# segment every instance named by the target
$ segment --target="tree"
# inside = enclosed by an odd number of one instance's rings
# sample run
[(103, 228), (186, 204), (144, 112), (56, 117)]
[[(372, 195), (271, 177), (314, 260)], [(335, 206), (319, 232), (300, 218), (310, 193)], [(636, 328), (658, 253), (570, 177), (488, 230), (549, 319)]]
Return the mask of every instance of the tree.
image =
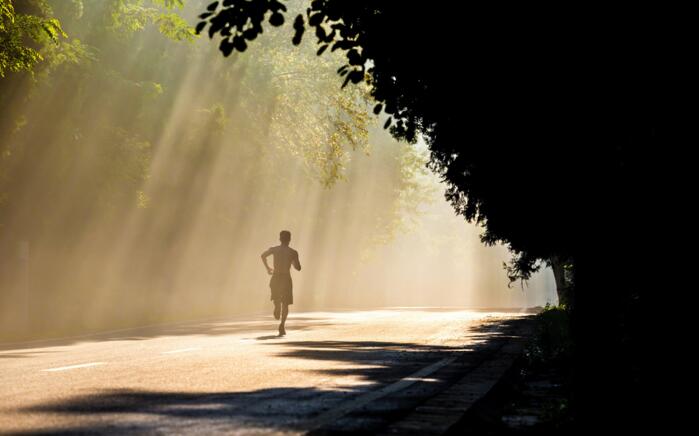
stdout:
[(60, 37), (66, 36), (62, 29), (59, 21), (51, 16), (52, 12), (45, 1), (38, 0), (21, 2), (27, 13), (17, 12), (12, 0), (0, 0), (0, 79), (8, 72), (32, 71), (36, 64), (44, 60), (40, 49), (51, 44), (57, 44)]
[[(293, 44), (299, 44), (307, 28), (315, 32), (319, 55), (329, 50), (345, 52), (346, 61), (338, 70), (344, 85), (366, 82), (376, 103), (375, 112), (389, 115), (385, 125), (396, 138), (414, 142), (419, 134), (427, 140), (431, 154), (430, 167), (448, 182), (447, 198), (458, 213), (484, 227), (484, 243), (504, 242), (516, 255), (513, 272), (526, 276), (540, 260), (571, 259), (576, 287), (570, 301), (578, 354), (576, 411), (585, 423), (610, 417), (615, 403), (622, 403), (629, 414), (638, 403), (640, 355), (638, 317), (640, 291), (628, 277), (646, 259), (639, 248), (638, 232), (647, 222), (643, 199), (648, 187), (645, 169), (650, 156), (664, 146), (664, 98), (660, 74), (668, 43), (661, 26), (644, 26), (656, 22), (651, 15), (633, 11), (562, 8), (554, 11), (529, 5), (507, 8), (477, 4), (457, 8), (453, 3), (427, 7), (424, 2), (312, 0), (305, 12), (295, 16)], [(219, 38), (223, 55), (245, 50), (267, 25), (284, 25), (286, 5), (277, 0), (211, 2), (196, 30)]]

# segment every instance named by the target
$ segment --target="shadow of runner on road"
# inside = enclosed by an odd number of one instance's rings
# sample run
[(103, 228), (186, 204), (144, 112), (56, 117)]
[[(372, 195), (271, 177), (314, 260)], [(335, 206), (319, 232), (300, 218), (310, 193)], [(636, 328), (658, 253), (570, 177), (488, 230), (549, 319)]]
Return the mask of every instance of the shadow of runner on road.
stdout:
[(27, 430), (19, 434), (101, 434), (146, 433), (156, 431), (201, 432), (208, 433), (229, 431), (233, 429), (266, 431), (305, 430), (304, 424), (334, 408), (343, 407), (356, 398), (411, 376), (417, 370), (449, 356), (458, 358), (460, 366), (437, 371), (427, 378), (414, 380), (405, 388), (370, 403), (357, 410), (349, 410), (333, 425), (345, 431), (374, 431), (404, 415), (425, 400), (441, 391), (463, 375), (467, 368), (489, 353), (495, 353), (503, 343), (515, 337), (512, 333), (524, 318), (485, 323), (468, 331), (482, 340), (466, 347), (432, 346), (410, 343), (371, 341), (295, 341), (277, 343), (286, 348), (280, 355), (318, 361), (334, 361), (357, 365), (349, 368), (321, 370), (330, 376), (352, 376), (367, 383), (318, 387), (278, 387), (249, 391), (212, 392), (208, 393), (143, 391), (139, 390), (111, 390), (85, 395), (77, 395), (67, 400), (38, 404), (22, 409), (21, 413), (42, 414), (47, 413), (59, 418), (68, 418), (76, 424)]
[[(65, 346), (81, 343), (111, 341), (136, 341), (168, 336), (187, 336), (191, 335), (218, 336), (266, 330), (276, 331), (276, 323), (270, 315), (270, 319), (238, 320), (224, 320), (186, 323), (175, 325), (168, 325), (126, 329), (122, 331), (98, 333), (83, 336), (60, 339), (51, 339), (21, 343), (0, 344), (0, 359), (6, 356), (21, 357), (28, 357), (39, 351), (21, 352), (25, 350)], [(331, 320), (324, 317), (317, 317), (305, 316), (292, 318), (295, 331), (307, 330), (312, 328), (330, 326), (336, 324)]]

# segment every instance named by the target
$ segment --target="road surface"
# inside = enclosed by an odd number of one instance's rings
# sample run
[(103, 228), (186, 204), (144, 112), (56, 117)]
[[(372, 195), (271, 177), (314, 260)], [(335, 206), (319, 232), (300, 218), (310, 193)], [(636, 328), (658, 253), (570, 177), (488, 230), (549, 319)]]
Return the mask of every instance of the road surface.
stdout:
[(513, 339), (526, 317), (517, 313), (444, 309), (405, 308), (380, 310), (292, 313), (287, 323), (287, 337), (276, 337), (276, 323), (270, 315), (144, 328), (49, 342), (0, 346), (0, 432), (14, 434), (35, 433), (162, 434), (220, 433), (249, 434), (288, 433), (381, 432), (401, 421), (425, 401), (446, 390)]

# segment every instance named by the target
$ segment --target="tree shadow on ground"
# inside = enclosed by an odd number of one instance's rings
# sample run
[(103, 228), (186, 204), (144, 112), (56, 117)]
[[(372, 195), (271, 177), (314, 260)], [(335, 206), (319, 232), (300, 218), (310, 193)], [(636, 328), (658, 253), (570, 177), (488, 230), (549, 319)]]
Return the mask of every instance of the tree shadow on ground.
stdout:
[[(407, 413), (426, 399), (436, 394), (464, 375), (468, 368), (477, 364), (509, 340), (517, 338), (517, 327), (527, 320), (523, 318), (490, 322), (473, 328), (469, 332), (479, 340), (467, 346), (457, 347), (381, 341), (294, 341), (279, 343), (284, 349), (278, 355), (322, 362), (334, 361), (346, 364), (340, 369), (330, 369), (320, 371), (335, 377), (330, 380), (343, 380), (338, 376), (352, 376), (364, 383), (339, 384), (305, 387), (277, 387), (248, 391), (202, 392), (177, 392), (134, 390), (110, 390), (72, 397), (66, 400), (46, 402), (22, 409), (19, 413), (50, 414), (58, 424), (64, 419), (67, 424), (26, 431), (18, 434), (97, 434), (188, 433), (192, 432), (209, 433), (237, 431), (266, 432), (304, 430), (319, 426), (330, 432), (372, 432)], [(326, 411), (342, 408), (363, 395), (370, 395), (400, 380), (410, 379), (417, 371), (448, 357), (456, 358), (455, 364), (429, 374), (429, 378), (416, 378), (410, 385), (389, 393), (357, 410), (348, 410), (341, 418), (323, 422)]]
[[(59, 339), (51, 339), (18, 343), (0, 344), (0, 358), (9, 355), (16, 357), (29, 357), (33, 354), (21, 350), (66, 346), (78, 343), (110, 341), (132, 341), (145, 340), (165, 336), (178, 336), (199, 335), (214, 336), (270, 330), (276, 330), (277, 323), (272, 316), (263, 316), (259, 315), (231, 317), (212, 320), (190, 322), (131, 328), (101, 333), (97, 333)], [(289, 323), (293, 325), (295, 331), (307, 330), (318, 327), (330, 326), (337, 324), (332, 315), (298, 315), (289, 317)], [(400, 308), (400, 310), (411, 310), (429, 312), (438, 312), (459, 310), (456, 308)], [(508, 313), (506, 309), (496, 310), (476, 309), (475, 311)], [(339, 310), (332, 313), (352, 313), (356, 310)], [(377, 309), (379, 312), (386, 309)]]

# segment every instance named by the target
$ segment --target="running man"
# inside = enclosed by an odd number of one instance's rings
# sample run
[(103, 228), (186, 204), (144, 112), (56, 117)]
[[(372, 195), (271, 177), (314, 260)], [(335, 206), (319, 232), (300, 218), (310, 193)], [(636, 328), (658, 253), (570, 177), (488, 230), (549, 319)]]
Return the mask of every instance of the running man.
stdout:
[[(279, 335), (282, 336), (286, 334), (285, 329), (285, 324), (288, 314), (288, 306), (293, 304), (293, 298), (292, 281), (290, 271), (292, 264), (297, 271), (301, 271), (298, 252), (290, 247), (291, 233), (285, 230), (280, 232), (280, 239), (281, 245), (270, 248), (261, 254), (262, 261), (268, 273), (272, 276), (270, 281), (271, 295), (271, 299), (274, 303), (274, 315), (275, 319), (279, 320), (281, 315), (281, 321), (279, 327)], [(267, 262), (267, 257), (272, 255), (274, 268), (270, 268)]]

